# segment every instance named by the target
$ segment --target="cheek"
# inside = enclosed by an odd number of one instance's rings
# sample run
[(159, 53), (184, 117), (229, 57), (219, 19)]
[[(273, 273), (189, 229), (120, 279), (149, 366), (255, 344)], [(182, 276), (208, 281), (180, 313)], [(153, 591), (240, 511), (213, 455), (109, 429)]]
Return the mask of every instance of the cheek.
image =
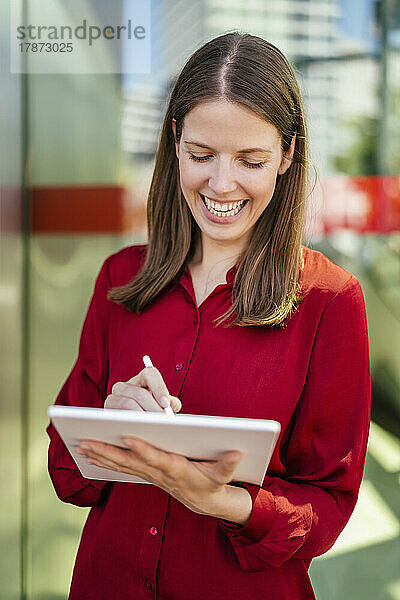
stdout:
[(187, 190), (198, 189), (202, 186), (204, 186), (204, 183), (207, 179), (205, 173), (203, 173), (201, 169), (195, 168), (197, 167), (186, 163), (183, 163), (180, 167), (180, 179), (181, 187)]
[(274, 171), (270, 171), (256, 181), (253, 181), (252, 191), (255, 198), (259, 198), (269, 200), (273, 195), (276, 183), (276, 174)]

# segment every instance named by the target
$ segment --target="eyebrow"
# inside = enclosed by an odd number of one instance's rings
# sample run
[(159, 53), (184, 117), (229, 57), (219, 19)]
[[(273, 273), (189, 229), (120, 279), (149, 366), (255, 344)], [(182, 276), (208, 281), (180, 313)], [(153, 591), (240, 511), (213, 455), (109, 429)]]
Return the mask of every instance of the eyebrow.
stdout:
[[(248, 148), (239, 150), (238, 153), (245, 153), (260, 152), (270, 154), (274, 154), (271, 150), (258, 147), (253, 147), (255, 148)], [(199, 142), (192, 140), (188, 140), (183, 142), (186, 144), (195, 145), (197, 145), (196, 146), (210, 150), (212, 150), (212, 148), (200, 142)]]

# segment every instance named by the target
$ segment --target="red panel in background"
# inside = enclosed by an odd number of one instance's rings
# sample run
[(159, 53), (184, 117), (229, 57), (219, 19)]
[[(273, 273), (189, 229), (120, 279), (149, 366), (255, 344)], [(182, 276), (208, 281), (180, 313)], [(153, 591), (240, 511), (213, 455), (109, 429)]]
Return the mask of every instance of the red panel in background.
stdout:
[(351, 185), (360, 193), (363, 193), (368, 200), (369, 211), (366, 217), (366, 226), (365, 231), (385, 233), (396, 231), (400, 231), (400, 176), (381, 176), (377, 177), (353, 177)]
[[(109, 186), (89, 187), (35, 187), (30, 190), (31, 218), (31, 232), (36, 233), (82, 234), (95, 233), (107, 233), (114, 234), (127, 232), (133, 234), (146, 232), (146, 195), (142, 189)], [(307, 231), (311, 234), (326, 235), (338, 229), (347, 229), (360, 233), (388, 233), (400, 230), (400, 176), (361, 176), (355, 177), (339, 176), (322, 179), (307, 202)]]
[(87, 233), (120, 233), (142, 229), (146, 222), (145, 205), (138, 205), (130, 201), (130, 194), (123, 187), (111, 186), (92, 187), (80, 186), (78, 187), (35, 187), (30, 190), (31, 224), (31, 233), (58, 233), (62, 234)]
[(388, 233), (400, 230), (400, 176), (359, 176), (355, 177), (343, 176), (334, 176), (322, 180), (316, 187), (308, 203), (308, 229), (311, 233), (328, 234), (338, 229), (348, 229), (360, 233)]

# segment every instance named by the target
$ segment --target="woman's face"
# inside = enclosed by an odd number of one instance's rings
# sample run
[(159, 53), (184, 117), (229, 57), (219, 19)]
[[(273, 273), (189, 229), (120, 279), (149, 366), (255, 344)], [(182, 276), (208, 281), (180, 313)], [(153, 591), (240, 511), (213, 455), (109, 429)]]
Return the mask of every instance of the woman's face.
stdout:
[[(176, 153), (179, 161), (180, 181), (182, 191), (190, 209), (202, 233), (202, 240), (207, 237), (221, 243), (237, 244), (240, 250), (245, 247), (250, 231), (272, 198), (278, 174), (283, 174), (291, 164), (294, 150), (295, 136), (286, 157), (282, 154), (280, 134), (276, 128), (242, 105), (224, 100), (201, 102), (185, 116), (180, 142), (176, 144)], [(173, 119), (172, 128), (176, 139), (176, 123)]]

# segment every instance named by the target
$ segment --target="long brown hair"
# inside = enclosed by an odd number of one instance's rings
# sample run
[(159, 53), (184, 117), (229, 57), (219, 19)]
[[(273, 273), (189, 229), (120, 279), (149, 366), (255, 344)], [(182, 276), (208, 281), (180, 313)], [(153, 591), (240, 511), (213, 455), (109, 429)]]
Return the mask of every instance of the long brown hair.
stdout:
[(275, 126), (280, 134), (283, 153), (287, 153), (294, 133), (296, 138), (293, 162), (286, 172), (278, 176), (273, 197), (253, 227), (249, 244), (239, 257), (232, 293), (232, 307), (214, 321), (218, 325), (226, 320), (225, 326), (282, 326), (301, 300), (298, 284), (302, 254), (301, 249), (305, 210), (307, 150), (306, 128), (301, 95), (293, 68), (278, 48), (260, 37), (235, 31), (216, 37), (199, 48), (188, 60), (177, 79), (171, 93), (163, 123), (147, 205), (148, 247), (143, 267), (130, 283), (109, 290), (108, 298), (123, 305), (132, 312), (140, 313), (168, 286), (181, 276), (193, 257), (200, 239), (200, 231), (180, 188), (178, 163), (175, 152), (175, 142), (171, 125), (172, 119), (176, 118), (176, 135), (179, 142), (186, 114), (202, 101), (224, 99), (241, 104)]

